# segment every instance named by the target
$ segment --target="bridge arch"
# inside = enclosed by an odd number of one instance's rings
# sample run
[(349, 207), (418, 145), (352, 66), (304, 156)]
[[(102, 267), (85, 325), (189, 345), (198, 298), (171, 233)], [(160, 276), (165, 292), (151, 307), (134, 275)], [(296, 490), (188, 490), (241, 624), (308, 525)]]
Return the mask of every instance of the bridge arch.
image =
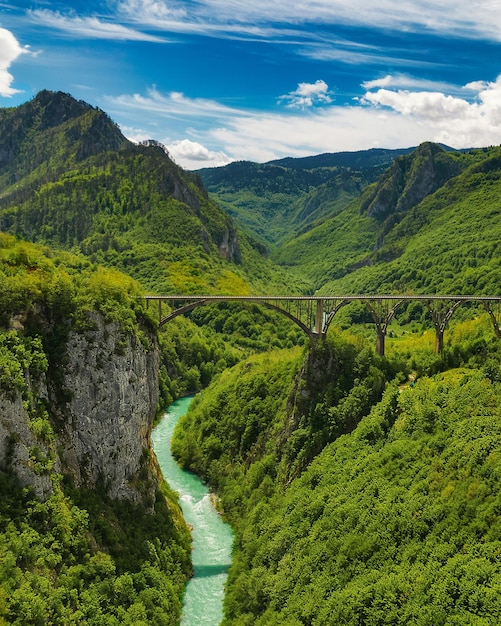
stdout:
[[(218, 302), (245, 302), (258, 304), (280, 313), (296, 324), (310, 339), (317, 338), (324, 339), (335, 316), (342, 307), (354, 301), (361, 301), (370, 312), (373, 318), (377, 331), (376, 350), (378, 354), (384, 355), (386, 334), (389, 324), (402, 304), (409, 301), (422, 301), (430, 312), (436, 335), (435, 350), (439, 354), (443, 349), (445, 328), (456, 310), (464, 302), (474, 302), (483, 304), (493, 323), (496, 337), (501, 338), (501, 296), (425, 295), (358, 295), (336, 296), (219, 296), (187, 295), (168, 295), (166, 296), (144, 296), (148, 307), (150, 301), (158, 301), (159, 311), (159, 326), (164, 325), (178, 316), (191, 311), (200, 306)], [(164, 301), (174, 308), (166, 315), (162, 315), (162, 305)]]
[[(206, 297), (208, 298), (198, 299), (175, 310), (160, 319), (159, 326), (163, 326), (176, 317), (182, 315), (195, 309), (195, 308), (216, 302), (242, 300), (242, 298), (237, 297), (233, 298), (229, 297)], [(259, 304), (271, 310), (277, 311), (299, 326), (301, 330), (311, 337), (312, 333), (311, 329), (306, 326), (300, 319), (285, 309), (265, 299), (254, 298), (248, 297), (250, 298), (245, 298), (245, 302), (250, 302)]]

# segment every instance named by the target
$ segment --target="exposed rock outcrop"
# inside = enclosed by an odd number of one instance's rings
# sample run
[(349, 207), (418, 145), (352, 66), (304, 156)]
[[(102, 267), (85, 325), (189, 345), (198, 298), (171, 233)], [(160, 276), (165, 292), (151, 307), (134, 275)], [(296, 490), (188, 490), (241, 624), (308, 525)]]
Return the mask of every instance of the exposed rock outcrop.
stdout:
[(396, 159), (375, 185), (369, 188), (364, 195), (361, 207), (362, 212), (378, 219), (384, 219), (393, 214), (406, 212), (442, 186), (451, 178), (461, 172), (461, 166), (452, 153), (446, 152), (440, 145), (431, 143), (423, 143), (411, 154)]
[[(155, 486), (149, 466), (148, 446), (150, 433), (158, 402), (158, 384), (159, 350), (154, 334), (143, 329), (139, 335), (125, 334), (116, 323), (106, 323), (100, 315), (92, 314), (92, 330), (68, 333), (64, 366), (60, 363), (50, 365), (48, 373), (41, 375), (36, 382), (31, 381), (27, 371), (25, 376), (29, 398), (45, 403), (57, 440), (50, 443), (34, 430), (30, 420), (30, 409), (21, 392), (12, 397), (0, 393), (0, 465), (9, 467), (17, 476), (22, 485), (32, 486), (39, 497), (45, 498), (51, 490), (51, 476), (54, 471), (70, 474), (77, 486), (92, 488), (98, 485), (104, 488), (109, 497), (146, 503), (151, 502)], [(57, 383), (53, 373), (58, 370)]]

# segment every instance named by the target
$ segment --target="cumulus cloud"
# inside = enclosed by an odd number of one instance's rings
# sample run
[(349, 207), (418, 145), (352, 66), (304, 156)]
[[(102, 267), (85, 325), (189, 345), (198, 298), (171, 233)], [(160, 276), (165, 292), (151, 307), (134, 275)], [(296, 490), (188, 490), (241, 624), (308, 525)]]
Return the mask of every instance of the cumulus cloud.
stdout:
[(454, 85), (448, 83), (419, 78), (407, 74), (399, 73), (397, 74), (387, 75), (378, 79), (363, 82), (361, 86), (365, 89), (369, 91), (376, 88), (393, 88), (410, 89), (414, 90), (418, 89), (422, 90), (447, 92), (448, 94), (455, 93), (460, 93), (463, 88), (459, 88)]
[(27, 47), (22, 47), (12, 33), (4, 28), (0, 28), (0, 96), (9, 97), (19, 92), (19, 90), (13, 89), (12, 84), (14, 79), (13, 75), (9, 72), (9, 68), (15, 60), (23, 54), (29, 51)]
[(367, 92), (362, 100), (367, 105), (378, 108), (390, 109), (406, 119), (413, 120), (418, 124), (429, 127), (430, 138), (447, 143), (456, 148), (475, 147), (501, 143), (501, 75), (495, 82), (474, 81), (464, 87), (475, 95), (474, 101), (437, 92), (400, 90), (394, 91), (383, 88), (373, 92)]
[(393, 91), (385, 89), (380, 89), (375, 92), (368, 92), (364, 97), (365, 102), (375, 105), (379, 105), (390, 108), (405, 116), (412, 116), (419, 117), (426, 120), (441, 121), (446, 121), (452, 119), (463, 118), (473, 113), (472, 106), (465, 100), (441, 93), (435, 92), (427, 92)]
[(216, 167), (226, 165), (233, 160), (222, 151), (212, 151), (201, 144), (187, 139), (175, 141), (167, 145), (169, 153), (173, 159), (187, 169), (195, 169), (203, 167)]
[(302, 109), (309, 108), (315, 105), (328, 104), (332, 102), (328, 86), (323, 80), (318, 80), (314, 83), (299, 83), (297, 89), (279, 98), (279, 102), (285, 102), (287, 107), (294, 108), (298, 108)]

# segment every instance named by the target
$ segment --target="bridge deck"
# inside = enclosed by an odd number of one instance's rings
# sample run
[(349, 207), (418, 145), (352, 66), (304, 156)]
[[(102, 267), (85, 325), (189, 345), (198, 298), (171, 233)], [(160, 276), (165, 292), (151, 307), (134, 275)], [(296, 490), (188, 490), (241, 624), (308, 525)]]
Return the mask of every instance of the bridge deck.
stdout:
[[(459, 305), (466, 302), (483, 304), (491, 318), (496, 336), (501, 339), (501, 320), (500, 316), (501, 296), (471, 295), (408, 294), (308, 295), (275, 295), (271, 296), (257, 295), (240, 296), (236, 295), (204, 295), (171, 294), (167, 295), (144, 295), (147, 305), (152, 301), (159, 301), (159, 324), (163, 325), (175, 318), (205, 304), (220, 302), (243, 302), (256, 303), (279, 312), (295, 323), (311, 338), (325, 338), (327, 331), (336, 313), (345, 305), (355, 301), (364, 303), (375, 323), (377, 335), (376, 349), (379, 354), (384, 355), (384, 342), (388, 326), (395, 315), (397, 310), (403, 303), (411, 301), (422, 301), (429, 310), (436, 333), (436, 352), (443, 350), (443, 336), (448, 322)], [(164, 317), (162, 313), (162, 303), (171, 304), (171, 310)]]

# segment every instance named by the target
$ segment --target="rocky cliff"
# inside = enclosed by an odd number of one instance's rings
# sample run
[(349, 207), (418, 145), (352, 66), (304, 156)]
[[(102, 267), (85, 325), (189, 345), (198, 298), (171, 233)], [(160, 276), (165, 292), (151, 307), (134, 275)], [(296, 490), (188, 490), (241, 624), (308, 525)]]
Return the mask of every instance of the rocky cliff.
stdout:
[(102, 487), (110, 497), (148, 504), (151, 500), (155, 486), (149, 467), (149, 437), (158, 402), (158, 382), (159, 350), (154, 333), (143, 329), (135, 336), (124, 332), (117, 323), (106, 323), (101, 314), (91, 313), (86, 330), (69, 332), (58, 363), (49, 358), (47, 371), (34, 375), (26, 368), (24, 390), (0, 393), (0, 465), (11, 469), (23, 485), (32, 487), (42, 500), (50, 493), (55, 472), (70, 475), (77, 486), (88, 488)]

